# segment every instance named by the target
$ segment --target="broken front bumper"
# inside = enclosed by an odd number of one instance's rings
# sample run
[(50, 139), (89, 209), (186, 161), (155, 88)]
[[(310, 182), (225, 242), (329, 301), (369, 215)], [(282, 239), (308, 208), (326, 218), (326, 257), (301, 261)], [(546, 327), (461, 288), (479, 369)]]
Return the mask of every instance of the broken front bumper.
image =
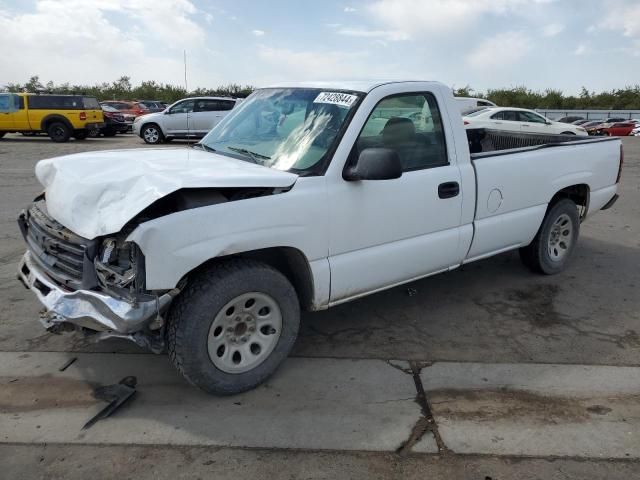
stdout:
[(23, 257), (19, 266), (18, 277), (25, 286), (33, 291), (39, 300), (47, 310), (42, 319), (44, 326), (48, 329), (54, 329), (57, 325), (68, 324), (101, 332), (114, 332), (120, 334), (131, 334), (144, 330), (152, 320), (156, 318), (170, 304), (175, 292), (166, 293), (150, 301), (131, 303), (113, 297), (104, 293), (90, 290), (65, 290), (50, 279), (37, 265), (31, 258), (31, 254), (28, 250)]

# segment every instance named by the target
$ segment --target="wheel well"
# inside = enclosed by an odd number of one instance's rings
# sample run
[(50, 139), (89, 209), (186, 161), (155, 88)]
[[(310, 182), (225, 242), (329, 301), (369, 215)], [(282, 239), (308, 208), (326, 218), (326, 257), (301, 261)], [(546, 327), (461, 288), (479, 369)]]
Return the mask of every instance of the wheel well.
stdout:
[(585, 184), (578, 184), (563, 188), (555, 194), (549, 202), (547, 210), (551, 208), (555, 203), (561, 199), (566, 198), (570, 199), (580, 207), (579, 215), (582, 220), (585, 217), (588, 209), (590, 192), (589, 186)]
[(164, 136), (164, 133), (161, 126), (158, 123), (151, 121), (144, 123), (139, 130), (141, 136), (143, 131), (147, 126), (153, 125), (157, 127)]
[(69, 120), (63, 116), (59, 115), (49, 115), (42, 120), (41, 125), (41, 129), (46, 132), (51, 123), (58, 121), (63, 123), (73, 132), (74, 129)]
[(221, 261), (232, 258), (245, 258), (263, 262), (269, 265), (282, 273), (291, 283), (295, 289), (300, 302), (301, 308), (305, 310), (311, 310), (313, 305), (314, 293), (313, 279), (310, 267), (306, 256), (298, 249), (291, 247), (273, 247), (214, 258), (205, 262), (187, 274), (186, 278), (193, 273)]

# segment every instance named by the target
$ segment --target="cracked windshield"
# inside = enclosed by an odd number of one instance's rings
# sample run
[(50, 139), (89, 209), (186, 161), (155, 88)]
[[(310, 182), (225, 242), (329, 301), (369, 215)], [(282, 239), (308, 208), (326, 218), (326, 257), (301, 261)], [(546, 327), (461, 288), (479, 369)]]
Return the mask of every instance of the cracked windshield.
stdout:
[(201, 142), (205, 149), (280, 170), (291, 170), (297, 173), (312, 173), (319, 167), (335, 141), (360, 97), (356, 94), (316, 89), (265, 89), (257, 91), (241, 104), (237, 111), (226, 118), (205, 137)]

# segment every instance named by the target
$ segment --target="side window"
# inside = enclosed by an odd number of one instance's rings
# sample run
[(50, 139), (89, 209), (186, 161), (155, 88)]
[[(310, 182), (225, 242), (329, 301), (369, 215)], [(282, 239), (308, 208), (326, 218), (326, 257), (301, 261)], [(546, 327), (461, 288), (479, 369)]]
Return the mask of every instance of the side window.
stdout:
[(7, 113), (11, 112), (14, 108), (14, 104), (13, 100), (12, 95), (8, 94), (0, 94), (0, 112)]
[(179, 113), (189, 113), (193, 111), (194, 107), (194, 100), (186, 100), (177, 104), (173, 107), (171, 108), (170, 113), (174, 114)]
[(196, 100), (195, 105), (194, 112), (202, 112), (217, 111), (221, 110), (219, 107), (219, 102), (215, 100), (210, 100), (205, 99), (201, 100)]
[(220, 101), (219, 102), (219, 110), (222, 111), (227, 111), (232, 110), (235, 106), (236, 102), (232, 100), (222, 100)]
[(391, 96), (379, 102), (367, 120), (356, 142), (353, 155), (357, 155), (366, 148), (381, 147), (394, 149), (398, 154), (404, 171), (409, 171), (448, 165), (444, 132), (442, 121), (435, 97), (430, 93), (414, 93)]
[(537, 123), (546, 123), (546, 120), (538, 115), (535, 114), (530, 112), (518, 112), (520, 119), (520, 121), (526, 122)]
[(496, 120), (504, 120), (504, 111), (501, 111), (491, 116), (491, 119)]
[(514, 111), (510, 111), (506, 110), (508, 111), (503, 111), (503, 119), (506, 121), (519, 121), (518, 112)]

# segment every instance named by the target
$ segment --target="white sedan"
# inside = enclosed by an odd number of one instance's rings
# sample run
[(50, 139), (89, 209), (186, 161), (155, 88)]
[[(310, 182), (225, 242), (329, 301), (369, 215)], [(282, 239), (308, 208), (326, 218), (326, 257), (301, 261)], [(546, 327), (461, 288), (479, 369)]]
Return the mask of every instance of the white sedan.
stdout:
[(546, 134), (564, 134), (585, 136), (589, 135), (584, 128), (575, 125), (552, 121), (532, 110), (516, 108), (498, 107), (490, 107), (469, 114), (463, 117), (464, 123), (466, 128), (482, 128), (529, 133)]

